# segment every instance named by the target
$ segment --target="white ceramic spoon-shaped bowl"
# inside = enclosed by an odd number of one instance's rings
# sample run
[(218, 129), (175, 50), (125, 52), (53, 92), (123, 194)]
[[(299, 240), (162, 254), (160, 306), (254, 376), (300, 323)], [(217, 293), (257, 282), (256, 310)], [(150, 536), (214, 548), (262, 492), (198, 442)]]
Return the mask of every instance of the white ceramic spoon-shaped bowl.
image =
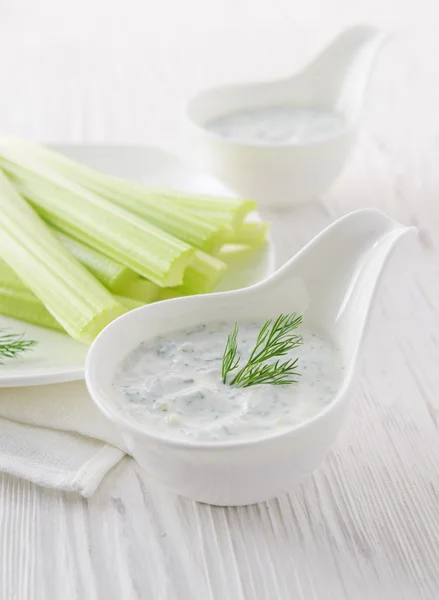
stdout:
[[(322, 232), (283, 267), (263, 282), (242, 290), (172, 300), (143, 307), (128, 313), (110, 324), (93, 343), (86, 360), (86, 382), (91, 395), (97, 406), (121, 431), (128, 450), (150, 476), (174, 492), (202, 502), (219, 505), (244, 505), (266, 500), (288, 490), (318, 465), (334, 441), (346, 413), (354, 365), (377, 281), (388, 256), (398, 240), (409, 230), (377, 211), (365, 210), (347, 215)], [(180, 329), (215, 320), (239, 320), (276, 318), (280, 313), (293, 312), (303, 314), (307, 327), (317, 327), (333, 338), (340, 347), (345, 365), (345, 377), (336, 398), (315, 417), (284, 432), (271, 434), (261, 439), (215, 442), (182, 441), (159, 435), (132, 420), (115, 407), (112, 384), (115, 371), (127, 354), (142, 342)]]
[[(305, 69), (295, 76), (275, 81), (246, 84), (227, 85), (203, 91), (192, 98), (187, 107), (187, 114), (198, 150), (198, 160), (209, 171), (233, 190), (243, 196), (253, 198), (262, 204), (274, 206), (284, 206), (316, 199), (329, 187), (342, 170), (356, 137), (367, 85), (374, 61), (387, 36), (371, 26), (359, 26), (348, 29), (340, 35)], [(309, 143), (261, 144), (244, 143), (235, 138), (225, 138), (209, 130), (208, 124), (217, 118), (231, 113), (259, 108), (286, 106), (320, 109), (343, 116), (346, 125), (338, 133), (326, 139)]]

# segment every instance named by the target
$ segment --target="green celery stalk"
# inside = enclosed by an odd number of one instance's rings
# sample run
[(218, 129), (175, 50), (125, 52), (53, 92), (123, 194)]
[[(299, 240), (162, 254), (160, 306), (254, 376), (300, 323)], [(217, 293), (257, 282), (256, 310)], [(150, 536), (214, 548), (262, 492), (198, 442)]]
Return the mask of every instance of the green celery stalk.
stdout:
[[(139, 307), (145, 304), (151, 303), (157, 299), (158, 295), (157, 291), (161, 289), (146, 280), (139, 278), (139, 281), (135, 281), (132, 286), (127, 287), (127, 291), (134, 293), (126, 295), (113, 294), (116, 300), (125, 307), (130, 309)], [(19, 278), (10, 266), (2, 260), (0, 260), (0, 286), (8, 289), (12, 291), (19, 291), (34, 295), (31, 291)]]
[[(149, 189), (139, 184), (101, 173), (68, 158), (44, 147), (19, 140), (14, 140), (7, 143), (7, 148), (17, 149), (34, 158), (88, 191), (106, 199), (133, 213), (142, 217), (147, 221), (189, 244), (209, 252), (216, 252), (223, 242), (224, 236), (230, 228), (227, 222), (216, 222), (213, 218), (205, 219), (192, 210), (186, 210), (183, 204), (174, 202), (176, 194)], [(222, 198), (216, 200), (222, 205)]]
[[(241, 207), (237, 206), (233, 208), (225, 206), (221, 208), (219, 205), (216, 207), (210, 207), (200, 203), (200, 206), (190, 206), (183, 208), (188, 212), (195, 214), (206, 222), (213, 223), (220, 225), (224, 228), (223, 243), (227, 243), (227, 239), (233, 237), (245, 221), (248, 214), (254, 210), (254, 205), (245, 204)], [(177, 199), (173, 197), (174, 210), (183, 210)], [(241, 201), (245, 203), (250, 201)]]
[(147, 221), (189, 244), (207, 252), (216, 252), (222, 244), (225, 236), (230, 228), (226, 222), (217, 222), (212, 218), (205, 219), (194, 211), (177, 208), (174, 203), (161, 193), (147, 190), (139, 185), (97, 174), (102, 181), (89, 181), (75, 172), (67, 175), (92, 192), (107, 199), (113, 203), (143, 218)]
[(143, 219), (90, 192), (16, 148), (2, 147), (0, 151), (0, 165), (12, 179), (20, 194), (28, 200), (42, 217), (53, 225), (89, 246), (124, 264), (144, 277), (161, 286), (174, 286), (182, 283), (184, 271), (194, 253), (194, 248), (152, 225)]
[[(0, 260), (0, 313), (11, 317), (54, 329), (63, 330), (61, 326), (47, 310), (42, 302), (33, 293), (19, 278), (15, 273), (4, 261)], [(141, 296), (141, 300), (121, 295), (114, 295), (115, 300), (124, 308), (124, 312), (144, 305), (156, 299), (157, 295), (155, 292), (150, 301), (145, 301), (144, 298), (147, 295), (144, 290), (139, 290), (137, 295)], [(146, 284), (154, 287), (156, 292), (158, 288), (149, 282), (143, 280)]]
[(148, 303), (135, 300), (135, 299), (117, 295), (115, 297), (119, 302), (126, 310), (127, 312), (134, 309), (138, 308)]
[(254, 249), (247, 245), (225, 244), (218, 253), (217, 257), (228, 265), (236, 265), (237, 261), (247, 257), (254, 253)]
[[(151, 303), (158, 299), (160, 288), (155, 284), (142, 278), (127, 268), (109, 259), (109, 269), (106, 265), (106, 261), (107, 257), (88, 248), (84, 245), (77, 243), (81, 248), (79, 253), (71, 253), (79, 260), (79, 254), (83, 260), (79, 261), (102, 283), (114, 294), (125, 299), (126, 301), (131, 300), (139, 306), (145, 304)], [(23, 284), (14, 272), (5, 262), (0, 260), (0, 284), (16, 290), (30, 291), (28, 287)], [(68, 248), (72, 247), (70, 242), (77, 242), (67, 236), (62, 236), (68, 239), (68, 243), (63, 245)], [(99, 255), (96, 264), (96, 268), (92, 269), (90, 265), (96, 257), (93, 254)], [(62, 237), (60, 234), (52, 230), (61, 241)], [(130, 272), (133, 276), (127, 277), (124, 271)], [(121, 273), (122, 277), (117, 276)], [(120, 267), (119, 271), (116, 267)], [(111, 277), (114, 273), (115, 277)], [(102, 256), (102, 261), (99, 256)]]
[(115, 293), (122, 292), (125, 287), (133, 281), (138, 279), (139, 275), (129, 268), (80, 242), (68, 235), (53, 227), (51, 227), (52, 232), (67, 250), (110, 291)]
[[(28, 289), (19, 289), (0, 283), (0, 314), (40, 326), (64, 332), (62, 327), (50, 313), (39, 299)], [(124, 313), (144, 305), (144, 303), (122, 296), (115, 296), (115, 298), (124, 309)]]
[(40, 326), (60, 331), (65, 331), (62, 327), (46, 308), (42, 302), (30, 291), (19, 290), (4, 286), (0, 283), (0, 314)]
[[(227, 265), (219, 259), (212, 256), (200, 250), (195, 250), (191, 263), (187, 266), (180, 286), (166, 286), (166, 290), (169, 287), (177, 287), (187, 294), (206, 293), (210, 291), (216, 286), (227, 267)], [(141, 279), (141, 281), (135, 282), (124, 288), (123, 294), (147, 302), (151, 302), (164, 296), (156, 287), (151, 288), (149, 280)], [(60, 226), (60, 222), (43, 213), (39, 211), (46, 219), (50, 219), (52, 224), (58, 227)], [(65, 231), (69, 231), (73, 234), (74, 230), (70, 228), (69, 223), (63, 223), (62, 226)]]
[(234, 233), (225, 239), (225, 243), (249, 246), (253, 248), (260, 246), (266, 241), (269, 224), (266, 222), (261, 221), (257, 222), (244, 222), (238, 227)]
[(171, 288), (164, 288), (159, 295), (160, 300), (178, 297), (180, 296), (202, 294), (212, 292), (218, 284), (227, 267), (224, 262), (199, 250), (197, 250), (192, 263), (186, 270), (182, 286)]
[(162, 288), (143, 278), (139, 277), (125, 286), (120, 292), (125, 297), (140, 303), (140, 305), (155, 302), (159, 297), (159, 295)]
[(198, 294), (211, 292), (218, 284), (227, 267), (224, 262), (197, 249), (192, 262), (186, 270), (181, 288), (185, 291), (185, 294)]
[(176, 286), (178, 287), (170, 288), (164, 288), (160, 290), (159, 297), (159, 301), (160, 301), (177, 298), (180, 297), (185, 296), (191, 294), (186, 294), (182, 288), (182, 286)]
[(110, 291), (115, 294), (119, 294), (146, 303), (152, 302), (158, 297), (160, 288), (155, 284), (143, 278), (129, 268), (101, 253), (91, 248), (51, 226), (51, 228), (54, 234), (68, 251), (82, 264)]
[(112, 320), (123, 313), (123, 309), (105, 288), (81, 265), (77, 262), (51, 233), (49, 229), (20, 195), (16, 191), (4, 174), (0, 170), (0, 256), (15, 272), (21, 281), (40, 299), (51, 314), (72, 337), (83, 342), (90, 342)]
[(11, 268), (2, 260), (0, 260), (0, 285), (7, 288), (18, 291), (30, 292), (29, 288), (25, 285)]
[(254, 201), (246, 199), (188, 194), (179, 193), (174, 191), (170, 191), (163, 194), (167, 201), (171, 203), (175, 210), (185, 209), (194, 213), (200, 217), (209, 221), (219, 223), (226, 227), (235, 227), (239, 226), (248, 214), (256, 209), (257, 205)]

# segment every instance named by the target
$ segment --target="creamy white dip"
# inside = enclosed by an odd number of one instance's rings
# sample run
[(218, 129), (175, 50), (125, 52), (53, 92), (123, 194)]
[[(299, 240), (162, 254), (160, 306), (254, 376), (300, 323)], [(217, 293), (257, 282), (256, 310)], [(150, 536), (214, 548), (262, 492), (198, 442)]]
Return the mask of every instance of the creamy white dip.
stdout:
[[(283, 359), (299, 357), (298, 370), (301, 375), (296, 383), (280, 386), (268, 384), (237, 388), (221, 382), (221, 364), (228, 333), (232, 331), (234, 322), (215, 322), (182, 330), (142, 343), (127, 356), (116, 372), (113, 383), (116, 408), (132, 420), (152, 431), (171, 438), (201, 440), (233, 440), (267, 436), (313, 417), (332, 401), (341, 382), (343, 369), (339, 352), (332, 342), (316, 332), (302, 330), (303, 345), (289, 352)], [(239, 322), (238, 347), (243, 367), (254, 344), (263, 322)]]
[(313, 108), (303, 108), (291, 106), (280, 106), (276, 107), (266, 107), (241, 111), (223, 115), (207, 123), (207, 129), (223, 137), (246, 143), (267, 144), (292, 144), (318, 142), (340, 134), (347, 127), (343, 117), (335, 113)]

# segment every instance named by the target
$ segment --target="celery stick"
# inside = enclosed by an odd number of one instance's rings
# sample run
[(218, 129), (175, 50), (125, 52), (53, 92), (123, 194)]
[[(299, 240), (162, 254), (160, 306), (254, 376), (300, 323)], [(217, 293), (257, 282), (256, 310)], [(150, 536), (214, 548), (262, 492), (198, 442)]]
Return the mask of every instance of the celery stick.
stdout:
[(129, 211), (142, 217), (147, 221), (182, 240), (187, 243), (209, 252), (214, 252), (218, 250), (223, 241), (224, 234), (229, 227), (227, 223), (217, 222), (213, 219), (205, 220), (194, 212), (185, 210), (184, 205), (176, 206), (173, 197), (169, 198), (167, 193), (149, 189), (139, 184), (101, 173), (46, 148), (19, 140), (14, 140), (7, 144), (7, 148), (18, 149), (40, 161), (50, 168), (89, 191), (110, 201)]
[(201, 251), (197, 250), (192, 262), (187, 268), (184, 276), (182, 288), (186, 294), (190, 294), (209, 293), (216, 287), (225, 271), (227, 267), (225, 263), (220, 260)]
[(161, 286), (182, 284), (184, 270), (194, 254), (194, 249), (180, 240), (166, 233), (137, 216), (92, 193), (20, 151), (3, 147), (0, 151), (0, 166), (10, 175), (18, 190), (34, 207), (41, 216), (65, 232), (134, 270), (139, 274)]
[(0, 171), (0, 256), (15, 272), (20, 279), (40, 299), (51, 314), (72, 337), (80, 341), (89, 342), (113, 319), (123, 313), (123, 309), (103, 286), (81, 265), (68, 252), (52, 234), (44, 223), (16, 191), (6, 177)]
[[(222, 261), (200, 250), (195, 250), (191, 263), (187, 266), (184, 275), (182, 284), (179, 286), (165, 286), (168, 287), (177, 287), (182, 289), (184, 293), (189, 294), (206, 293), (212, 290), (216, 286), (227, 267)], [(127, 285), (123, 290), (123, 294), (148, 303), (163, 297), (158, 287), (141, 277), (139, 280)], [(50, 219), (51, 223), (58, 227), (62, 227), (73, 235), (77, 233), (66, 223), (62, 223), (58, 220), (53, 218), (41, 211), (39, 211), (45, 219)], [(77, 236), (81, 236), (80, 231)]]
[(172, 288), (164, 288), (160, 293), (158, 299), (162, 300), (182, 296), (209, 293), (213, 291), (218, 284), (227, 267), (224, 262), (199, 250), (197, 250), (192, 263), (186, 270), (183, 283), (182, 285)]
[(12, 269), (2, 260), (0, 260), (0, 285), (14, 290), (19, 291), (30, 292), (29, 288), (23, 283)]
[(247, 257), (249, 255), (254, 254), (254, 249), (247, 245), (225, 244), (217, 254), (217, 258), (224, 262), (228, 265), (236, 265), (237, 261)]
[[(155, 284), (146, 280), (127, 268), (78, 242), (72, 238), (52, 229), (52, 231), (67, 249), (72, 249), (72, 254), (102, 283), (113, 293), (141, 305), (150, 303), (158, 299), (160, 288)], [(26, 291), (30, 290), (21, 281), (14, 272), (5, 262), (0, 260), (0, 285), (5, 285), (10, 288)]]
[(131, 269), (80, 242), (68, 235), (52, 227), (53, 232), (63, 245), (82, 264), (112, 293), (117, 294), (140, 301), (142, 303), (148, 303), (154, 301), (158, 296), (160, 288), (155, 284), (143, 278)]
[(269, 225), (265, 222), (260, 221), (258, 222), (245, 222), (241, 224), (233, 234), (225, 238), (225, 243), (235, 244), (247, 246), (254, 248), (259, 246), (266, 241)]
[(167, 201), (176, 209), (185, 209), (195, 213), (202, 218), (210, 221), (222, 223), (224, 226), (227, 224), (235, 226), (241, 223), (245, 217), (257, 207), (256, 203), (252, 200), (229, 197), (221, 197), (180, 193), (172, 190), (165, 192), (160, 192)]
[(172, 299), (188, 295), (192, 295), (190, 294), (186, 294), (182, 286), (176, 286), (178, 287), (170, 288), (163, 288), (160, 290), (158, 300), (161, 301), (165, 300)]
[(239, 227), (247, 216), (257, 208), (256, 203), (252, 200), (233, 197), (223, 197), (180, 192), (173, 190), (164, 190), (157, 193), (162, 195), (174, 208), (174, 210), (185, 210), (193, 213), (203, 220), (222, 226), (227, 234)]
[[(33, 292), (23, 283), (9, 266), (4, 261), (0, 260), (0, 314), (36, 324), (41, 326), (64, 331), (60, 324), (53, 317)], [(159, 288), (149, 282), (141, 280), (147, 284), (145, 289), (147, 290), (150, 285), (154, 288), (154, 293), (150, 295), (151, 300), (145, 301), (147, 294), (144, 290), (140, 289), (137, 294), (143, 299), (139, 300), (132, 297), (128, 297), (120, 295), (114, 295), (115, 300), (123, 307), (123, 312), (137, 308), (152, 301), (157, 298)]]
[(9, 287), (5, 287), (0, 283), (0, 314), (47, 328), (64, 331), (62, 327), (50, 313), (39, 299), (31, 291), (16, 290)]
[[(212, 209), (206, 208), (201, 205), (198, 207), (188, 207), (184, 209), (195, 214), (200, 218), (209, 223), (214, 223), (223, 227), (224, 232), (223, 237), (223, 241), (233, 236), (240, 227), (241, 227), (249, 213), (253, 211), (253, 208), (248, 207), (247, 209), (230, 210), (226, 207), (222, 209), (219, 207)], [(174, 208), (176, 210), (183, 210), (178, 205), (176, 201)]]
[(130, 298), (118, 295), (115, 295), (115, 297), (121, 305), (125, 308), (127, 312), (134, 309), (138, 308), (148, 303), (140, 301)]
[(208, 252), (216, 252), (223, 242), (224, 237), (230, 227), (227, 222), (216, 222), (213, 218), (205, 219), (194, 211), (180, 209), (176, 210), (174, 203), (161, 193), (149, 190), (138, 185), (120, 180), (116, 180), (97, 174), (102, 181), (89, 181), (72, 172), (69, 176), (85, 188), (98, 195), (143, 218), (147, 221), (191, 245)]
[[(136, 276), (136, 279), (125, 288), (125, 294), (113, 294), (114, 298), (124, 307), (130, 310), (155, 301), (158, 297), (161, 288), (140, 277)], [(15, 291), (30, 295), (34, 298), (37, 298), (33, 293), (19, 278), (7, 263), (0, 259), (0, 287), (5, 290), (11, 293)]]
[(227, 222), (217, 222), (212, 218), (204, 219), (194, 211), (181, 209), (177, 211), (173, 202), (161, 193), (149, 190), (133, 183), (102, 175), (96, 172), (95, 176), (98, 181), (90, 180), (81, 175), (79, 164), (78, 171), (67, 172), (63, 173), (84, 188), (141, 217), (150, 223), (185, 242), (208, 252), (215, 252), (221, 245), (229, 227)]
[(120, 293), (134, 301), (140, 302), (140, 304), (147, 304), (153, 302), (158, 299), (161, 288), (155, 284), (143, 278), (140, 277), (126, 285)]
[(139, 275), (129, 268), (80, 242), (55, 228), (51, 227), (53, 233), (67, 250), (110, 291), (116, 293), (122, 293), (125, 287), (140, 278)]
[[(65, 331), (62, 327), (50, 313), (39, 299), (29, 290), (18, 290), (8, 286), (3, 286), (0, 282), (0, 314), (40, 326), (61, 331)], [(122, 296), (115, 296), (115, 298), (121, 305), (126, 312), (144, 305), (144, 303)]]

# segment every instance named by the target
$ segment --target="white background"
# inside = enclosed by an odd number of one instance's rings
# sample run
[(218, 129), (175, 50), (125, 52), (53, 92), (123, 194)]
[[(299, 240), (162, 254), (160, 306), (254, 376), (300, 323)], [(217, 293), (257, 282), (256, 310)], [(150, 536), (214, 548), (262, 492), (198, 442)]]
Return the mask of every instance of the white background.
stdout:
[(439, 381), (438, 374), (439, 322), (439, 21), (436, 0), (313, 1), (273, 0), (188, 0), (122, 1), (1, 0), (0, 5), (0, 132), (47, 141), (101, 141), (157, 144), (189, 155), (182, 113), (186, 99), (201, 87), (227, 81), (263, 79), (293, 72), (326, 41), (349, 23), (368, 22), (397, 31), (396, 39), (383, 52), (373, 78), (362, 136), (345, 173), (321, 203), (281, 217), (270, 211), (280, 263), (335, 217), (362, 206), (377, 206), (404, 222), (420, 227), (419, 240), (396, 255), (380, 289), (358, 371), (358, 386), (349, 420), (334, 450), (316, 474), (283, 498), (263, 505), (239, 509), (216, 509), (179, 499), (151, 485), (131, 461), (126, 461), (90, 501), (50, 491), (1, 475), (0, 480), (0, 599), (67, 599), (242, 600), (427, 598), (439, 598)]
[[(1, 126), (5, 132), (18, 133), (50, 141), (80, 141), (84, 140), (146, 142), (169, 146), (177, 144), (182, 134), (182, 116), (185, 100), (203, 86), (229, 81), (262, 79), (291, 73), (344, 26), (359, 22), (369, 22), (395, 31), (404, 36), (405, 47), (403, 55), (395, 47), (387, 52), (387, 62), (392, 62), (396, 72), (391, 74), (383, 65), (377, 77), (381, 84), (391, 77), (393, 95), (376, 97), (376, 102), (386, 102), (386, 108), (399, 101), (399, 95), (416, 93), (405, 80), (413, 66), (404, 65), (406, 52), (415, 52), (425, 61), (432, 61), (436, 54), (437, 22), (434, 0), (370, 0), (366, 2), (357, 0), (305, 1), (281, 0), (79, 0), (72, 2), (57, 0), (1, 0), (0, 7), (2, 90), (0, 101)], [(424, 88), (419, 91), (419, 100), (427, 101)], [(437, 70), (431, 74), (437, 82)]]

